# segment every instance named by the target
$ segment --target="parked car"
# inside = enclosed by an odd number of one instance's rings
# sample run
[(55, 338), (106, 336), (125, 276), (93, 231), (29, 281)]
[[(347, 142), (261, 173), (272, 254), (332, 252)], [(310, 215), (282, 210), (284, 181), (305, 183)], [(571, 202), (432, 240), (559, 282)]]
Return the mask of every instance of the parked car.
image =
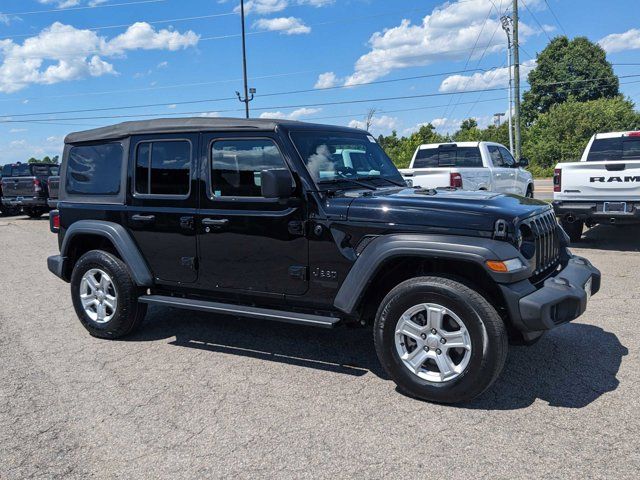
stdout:
[(587, 145), (579, 162), (560, 163), (556, 166), (554, 174), (554, 197), (553, 206), (563, 227), (573, 242), (580, 241), (585, 225), (591, 227), (599, 223), (622, 225), (640, 222), (640, 131), (601, 133), (593, 136)]
[(534, 184), (532, 174), (523, 168), (529, 165), (526, 159), (516, 161), (507, 148), (500, 144), (489, 142), (459, 142), (455, 143), (441, 143), (420, 145), (415, 152), (408, 169), (400, 169), (401, 174), (414, 185), (426, 188), (451, 187), (467, 190), (482, 190), (516, 194), (532, 198), (534, 194)]
[(2, 178), (2, 204), (6, 207), (20, 208), (30, 217), (37, 218), (50, 210), (48, 203), (48, 181), (49, 177), (58, 175), (59, 169), (58, 164), (30, 163), (18, 163), (4, 166)]
[[(289, 121), (198, 118), (130, 122), (67, 135), (61, 170), (59, 210), (50, 212), (51, 231), (57, 232), (61, 252), (48, 258), (49, 270), (71, 285), (71, 297), (79, 319), (92, 336), (111, 339), (123, 337), (138, 328), (150, 304), (330, 328), (340, 324), (373, 325), (375, 347), (382, 365), (402, 390), (425, 400), (456, 403), (472, 399), (494, 383), (505, 362), (508, 341), (531, 344), (546, 332), (583, 314), (590, 296), (600, 289), (600, 272), (585, 259), (572, 255), (550, 205), (539, 201), (495, 193), (408, 188), (394, 165), (371, 135), (356, 129)], [(361, 154), (370, 168), (344, 166), (344, 150)]]
[(60, 176), (52, 176), (48, 178), (48, 194), (47, 203), (50, 209), (54, 209), (57, 208), (58, 198), (59, 194), (59, 190)]
[(2, 183), (1, 181), (3, 176), (3, 172), (7, 171), (10, 172), (11, 165), (0, 168), (0, 215), (5, 216), (11, 216), (18, 215), (21, 209), (17, 206), (13, 206), (8, 204), (4, 205), (1, 200), (2, 196)]

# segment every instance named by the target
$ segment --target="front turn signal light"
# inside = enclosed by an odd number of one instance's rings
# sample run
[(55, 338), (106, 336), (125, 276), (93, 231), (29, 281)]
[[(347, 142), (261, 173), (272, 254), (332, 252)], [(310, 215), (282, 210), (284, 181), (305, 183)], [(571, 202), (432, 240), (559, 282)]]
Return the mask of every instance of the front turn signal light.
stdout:
[(502, 261), (494, 260), (488, 260), (485, 262), (488, 268), (494, 272), (503, 273), (507, 273), (523, 268), (524, 266), (523, 262), (518, 258), (511, 259)]

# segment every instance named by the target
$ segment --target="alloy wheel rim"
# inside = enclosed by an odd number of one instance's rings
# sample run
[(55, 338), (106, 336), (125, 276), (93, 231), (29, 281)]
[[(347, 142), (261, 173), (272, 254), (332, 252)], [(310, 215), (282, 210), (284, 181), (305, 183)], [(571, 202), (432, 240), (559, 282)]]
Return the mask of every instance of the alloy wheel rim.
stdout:
[(472, 349), (470, 334), (460, 317), (451, 310), (441, 305), (432, 303), (425, 303), (416, 305), (406, 310), (398, 320), (395, 333), (395, 344), (396, 350), (403, 364), (412, 374), (430, 382), (441, 383), (452, 381), (464, 372), (470, 361)]
[(114, 283), (109, 275), (105, 271), (95, 268), (87, 271), (82, 278), (79, 289), (80, 297), (84, 311), (91, 320), (97, 323), (101, 324), (109, 322), (113, 317), (117, 309), (117, 292)]

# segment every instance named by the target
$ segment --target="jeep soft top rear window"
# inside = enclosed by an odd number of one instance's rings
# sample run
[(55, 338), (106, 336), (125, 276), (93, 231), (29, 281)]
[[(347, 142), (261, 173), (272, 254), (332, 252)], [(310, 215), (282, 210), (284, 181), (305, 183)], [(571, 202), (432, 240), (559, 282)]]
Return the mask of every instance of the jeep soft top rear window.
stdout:
[(609, 161), (636, 160), (640, 160), (640, 138), (636, 137), (629, 138), (625, 137), (618, 137), (616, 138), (611, 138), (595, 139), (591, 146), (587, 157), (587, 161)]
[(451, 146), (447, 145), (434, 148), (420, 149), (417, 152), (413, 167), (418, 168), (449, 167), (482, 167), (482, 160), (479, 147), (465, 147)]
[(66, 173), (66, 192), (72, 194), (95, 195), (117, 195), (120, 190), (120, 183), (123, 158), (123, 147), (119, 142), (102, 144), (75, 146), (70, 148)]

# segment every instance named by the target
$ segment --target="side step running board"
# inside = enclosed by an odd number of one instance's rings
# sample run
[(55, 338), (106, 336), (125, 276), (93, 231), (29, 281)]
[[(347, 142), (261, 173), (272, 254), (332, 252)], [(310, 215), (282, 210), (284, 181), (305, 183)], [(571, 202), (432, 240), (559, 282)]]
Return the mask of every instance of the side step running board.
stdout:
[(140, 302), (148, 304), (169, 306), (179, 308), (218, 313), (222, 313), (240, 316), (256, 318), (328, 328), (335, 327), (341, 318), (284, 311), (222, 303), (158, 295), (146, 295), (139, 298)]

